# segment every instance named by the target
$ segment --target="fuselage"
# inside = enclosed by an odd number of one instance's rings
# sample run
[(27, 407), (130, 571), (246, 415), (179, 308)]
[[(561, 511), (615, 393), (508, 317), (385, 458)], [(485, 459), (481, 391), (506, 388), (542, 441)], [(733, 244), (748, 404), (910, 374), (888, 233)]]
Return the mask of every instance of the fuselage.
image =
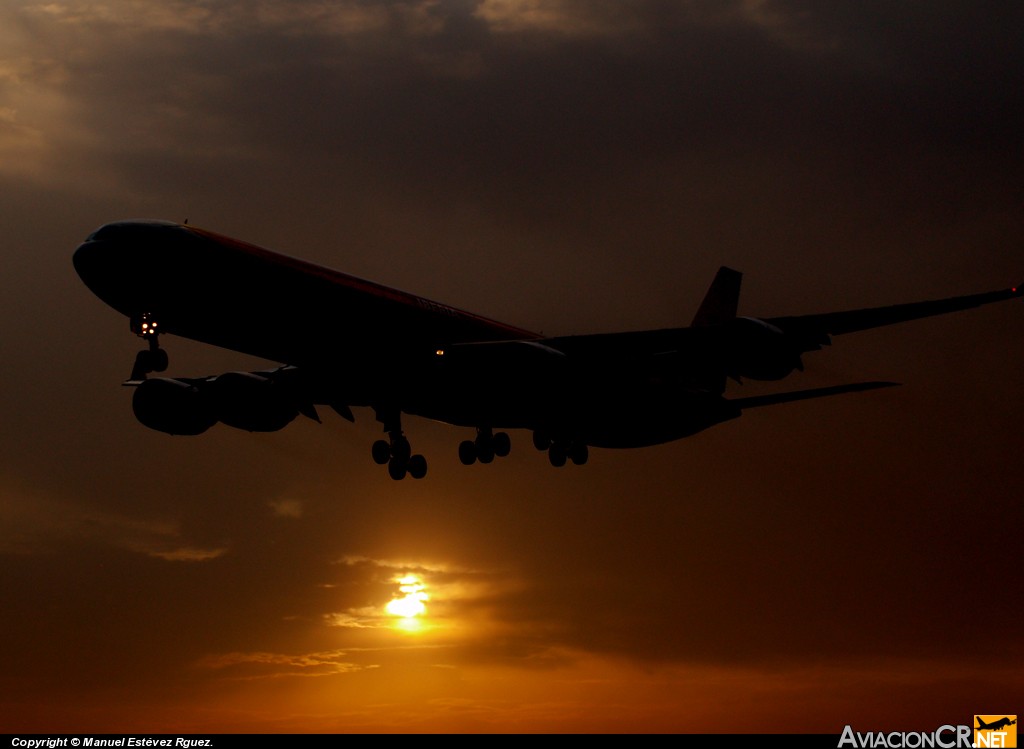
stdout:
[(295, 366), (343, 364), (362, 356), (387, 356), (395, 351), (428, 350), (458, 342), (510, 340), (536, 338), (536, 334), (320, 266), (186, 225), (153, 221), (126, 221), (105, 225), (91, 235), (74, 253), (75, 269), (93, 292), (112, 307), (130, 318), (147, 313), (159, 320), (162, 331)]
[(100, 299), (130, 319), (156, 319), (160, 331), (301, 368), (316, 385), (316, 402), (392, 408), (452, 424), (568, 432), (594, 446), (639, 447), (674, 440), (739, 415), (740, 411), (716, 394), (689, 391), (665, 380), (662, 372), (580, 357), (526, 350), (526, 357), (489, 362), (483, 357), (452, 356), (450, 348), (462, 344), (537, 340), (538, 334), (191, 226), (159, 221), (125, 221), (105, 225), (89, 236), (73, 255), (76, 271)]

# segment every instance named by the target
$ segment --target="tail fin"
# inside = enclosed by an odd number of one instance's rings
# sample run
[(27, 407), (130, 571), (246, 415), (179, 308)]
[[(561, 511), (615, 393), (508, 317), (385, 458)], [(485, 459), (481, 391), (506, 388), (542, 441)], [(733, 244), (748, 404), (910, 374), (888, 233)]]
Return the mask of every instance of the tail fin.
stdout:
[(718, 271), (701, 304), (691, 324), (692, 327), (702, 327), (722, 323), (735, 318), (737, 313), (742, 276), (741, 272), (722, 266)]
[[(742, 273), (722, 265), (716, 274), (691, 324), (693, 328), (714, 326), (735, 319), (737, 313)], [(696, 378), (695, 385), (700, 388), (720, 395), (724, 393), (727, 379), (724, 371), (713, 371)]]

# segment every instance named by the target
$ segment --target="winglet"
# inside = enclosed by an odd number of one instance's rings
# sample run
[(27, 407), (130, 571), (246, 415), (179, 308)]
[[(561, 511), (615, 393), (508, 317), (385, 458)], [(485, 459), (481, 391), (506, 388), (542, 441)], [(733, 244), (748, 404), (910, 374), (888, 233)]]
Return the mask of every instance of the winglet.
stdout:
[(736, 317), (742, 277), (742, 273), (722, 265), (718, 271), (701, 304), (691, 324), (694, 327), (702, 327), (726, 322)]

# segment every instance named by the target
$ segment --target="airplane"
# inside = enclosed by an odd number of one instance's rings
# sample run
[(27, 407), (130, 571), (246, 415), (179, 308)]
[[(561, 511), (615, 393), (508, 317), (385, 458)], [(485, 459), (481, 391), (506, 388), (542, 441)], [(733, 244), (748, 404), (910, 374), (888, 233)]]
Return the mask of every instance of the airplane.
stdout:
[(1018, 723), (1016, 719), (1011, 720), (1009, 717), (1004, 717), (989, 724), (985, 723), (980, 717), (977, 717), (978, 723), (977, 730), (989, 730), (998, 731), (1012, 725)]
[[(133, 414), (147, 427), (174, 435), (198, 435), (218, 423), (258, 433), (282, 429), (300, 414), (320, 422), (316, 406), (327, 406), (354, 422), (353, 407), (371, 407), (387, 438), (374, 441), (370, 454), (396, 480), (425, 477), (428, 461), (413, 450), (402, 428), (402, 415), (414, 415), (477, 431), (457, 447), (461, 464), (487, 463), (510, 454), (511, 440), (506, 430), (526, 429), (554, 467), (588, 462), (589, 448), (636, 448), (671, 442), (740, 416), (746, 409), (893, 386), (898, 383), (875, 381), (727, 399), (727, 380), (778, 380), (803, 367), (802, 356), (832, 343), (830, 337), (1021, 297), (1022, 287), (936, 300), (832, 313), (762, 318), (737, 316), (742, 273), (723, 266), (718, 272), (689, 327), (548, 337), (189, 225), (159, 220), (129, 220), (106, 224), (89, 235), (72, 256), (76, 272), (94, 294), (129, 320), (130, 330), (146, 341), (125, 384), (133, 388)], [(167, 370), (169, 357), (158, 341), (168, 333), (279, 363), (276, 368), (195, 378), (150, 376)]]

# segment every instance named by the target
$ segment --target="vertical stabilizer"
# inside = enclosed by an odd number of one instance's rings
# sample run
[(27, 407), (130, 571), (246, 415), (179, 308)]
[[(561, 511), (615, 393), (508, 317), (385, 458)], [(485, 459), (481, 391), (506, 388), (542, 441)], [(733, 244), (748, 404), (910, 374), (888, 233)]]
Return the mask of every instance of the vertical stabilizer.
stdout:
[[(726, 323), (736, 318), (742, 277), (741, 272), (722, 266), (718, 271), (707, 292), (693, 320), (691, 327), (706, 327)], [(696, 386), (713, 393), (723, 394), (726, 387), (726, 375), (724, 371), (709, 371), (695, 378)]]
[(723, 323), (735, 318), (737, 313), (742, 276), (741, 272), (722, 266), (718, 271), (701, 304), (692, 322), (692, 327), (703, 327)]

